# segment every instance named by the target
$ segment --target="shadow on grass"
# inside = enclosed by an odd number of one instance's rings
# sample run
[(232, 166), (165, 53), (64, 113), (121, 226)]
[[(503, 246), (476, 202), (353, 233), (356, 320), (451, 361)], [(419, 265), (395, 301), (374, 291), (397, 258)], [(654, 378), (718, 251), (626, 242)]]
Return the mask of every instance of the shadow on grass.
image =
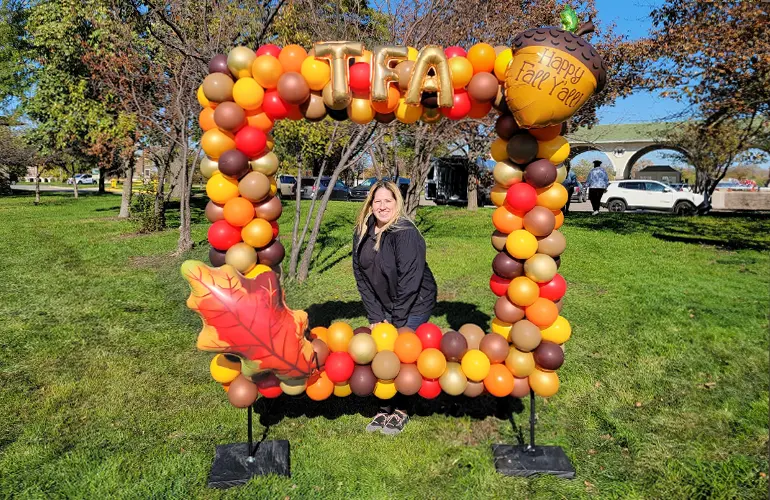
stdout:
[[(330, 301), (311, 305), (305, 309), (312, 322), (312, 326), (327, 325), (336, 320), (366, 317), (366, 312), (361, 301)], [(475, 304), (463, 302), (445, 301), (438, 301), (432, 313), (434, 317), (445, 316), (450, 328), (457, 330), (465, 323), (473, 323), (481, 326), (488, 324), (491, 319), (489, 315), (479, 310)]]
[(760, 213), (747, 214), (743, 213), (712, 213), (706, 216), (694, 217), (683, 217), (670, 214), (626, 213), (616, 214), (610, 213), (592, 216), (588, 213), (573, 213), (567, 217), (567, 224), (572, 227), (600, 231), (608, 231), (621, 234), (646, 233), (664, 241), (689, 243), (703, 245), (711, 245), (733, 250), (747, 249), (754, 250), (764, 250), (769, 246), (768, 231), (770, 227), (770, 214)]

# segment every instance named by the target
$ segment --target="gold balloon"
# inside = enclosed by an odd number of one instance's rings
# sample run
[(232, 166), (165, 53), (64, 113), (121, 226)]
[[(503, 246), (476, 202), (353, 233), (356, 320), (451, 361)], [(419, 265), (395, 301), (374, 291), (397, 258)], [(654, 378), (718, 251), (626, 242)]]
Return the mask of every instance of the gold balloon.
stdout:
[(443, 391), (450, 395), (455, 396), (462, 394), (465, 390), (468, 382), (467, 376), (463, 373), (460, 363), (454, 362), (448, 362), (444, 372), (439, 379), (439, 383)]
[(382, 102), (388, 100), (388, 88), (391, 82), (398, 82), (398, 75), (390, 66), (390, 61), (402, 61), (407, 59), (408, 53), (408, 48), (401, 46), (378, 46), (373, 49), (374, 59), (371, 87), (371, 100), (374, 102)]
[(205, 76), (202, 86), (202, 91), (206, 99), (211, 102), (216, 103), (232, 100), (233, 94), (234, 82), (229, 76), (222, 73), (213, 73)]
[(348, 107), (348, 118), (355, 123), (363, 125), (371, 122), (374, 118), (375, 112), (371, 105), (370, 99), (358, 98), (352, 98), (350, 105)]
[(295, 396), (302, 394), (305, 391), (307, 383), (305, 380), (289, 380), (280, 382), (280, 387), (284, 393), (288, 395)]
[(506, 189), (515, 184), (522, 182), (523, 180), (524, 171), (510, 160), (504, 160), (496, 163), (493, 172), (493, 176), (498, 185)]
[(528, 380), (531, 388), (537, 396), (544, 397), (550, 397), (557, 393), (559, 388), (559, 378), (556, 372), (548, 372), (535, 369), (529, 376)]
[[(328, 106), (338, 111), (344, 108), (349, 104), (351, 96), (348, 77), (348, 61), (349, 57), (362, 55), (363, 49), (363, 44), (359, 42), (339, 41), (341, 42), (329, 42), (315, 43), (314, 48), (316, 57), (320, 59), (328, 59), (331, 65), (332, 75), (330, 93), (330, 101), (336, 107)], [(325, 96), (324, 101), (329, 105)], [(326, 87), (324, 87), (324, 94), (326, 94)]]
[(443, 116), (439, 110), (434, 108), (425, 108), (422, 113), (421, 120), (425, 123), (435, 123), (441, 120), (442, 116)]
[(201, 173), (205, 179), (209, 179), (214, 173), (218, 172), (218, 162), (209, 158), (205, 155), (201, 161), (200, 168)]
[(505, 360), (505, 365), (515, 377), (528, 377), (535, 369), (535, 363), (533, 355), (531, 352), (523, 352), (511, 346), (508, 355)]
[[(438, 92), (438, 107), (453, 107), (453, 89), (449, 65), (445, 54), (442, 48), (437, 46), (426, 46), (419, 52), (412, 75), (406, 97), (406, 103), (410, 105), (420, 105), (422, 92)], [(430, 69), (434, 70), (435, 76), (428, 76)]]
[(557, 272), (557, 267), (553, 258), (544, 254), (537, 253), (525, 261), (524, 266), (524, 272), (526, 276), (537, 283), (545, 283), (553, 279)]
[(236, 78), (252, 77), (251, 68), (253, 63), (256, 58), (255, 52), (247, 47), (240, 46), (232, 49), (227, 56), (227, 65), (230, 73)]
[(274, 152), (270, 152), (255, 160), (251, 160), (249, 164), (253, 171), (261, 172), (263, 174), (267, 176), (271, 176), (275, 174), (279, 166), (279, 161), (277, 156)]
[(346, 108), (350, 103), (352, 99), (352, 95), (350, 93), (342, 100), (335, 102), (332, 89), (332, 83), (330, 82), (322, 89), (322, 96), (323, 102), (325, 106), (333, 110), (341, 110)]
[(246, 274), (257, 265), (257, 253), (255, 249), (246, 243), (241, 242), (230, 247), (226, 252), (225, 259), (226, 264), (231, 265), (242, 274)]
[(567, 171), (566, 167), (563, 165), (557, 169), (557, 176), (555, 182), (561, 184), (566, 178), (568, 172)]

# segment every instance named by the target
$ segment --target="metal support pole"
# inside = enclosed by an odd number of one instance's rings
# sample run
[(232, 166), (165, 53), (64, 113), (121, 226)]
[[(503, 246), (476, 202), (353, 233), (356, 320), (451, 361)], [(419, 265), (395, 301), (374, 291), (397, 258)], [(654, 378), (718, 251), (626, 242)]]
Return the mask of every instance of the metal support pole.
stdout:
[(535, 394), (533, 390), (530, 390), (530, 443), (527, 448), (527, 452), (535, 452), (535, 424), (536, 420), (535, 413)]
[(254, 449), (253, 444), (253, 430), (252, 405), (249, 405), (247, 414), (248, 428), (248, 452), (249, 456), (248, 460), (253, 462), (253, 457), (256, 450)]

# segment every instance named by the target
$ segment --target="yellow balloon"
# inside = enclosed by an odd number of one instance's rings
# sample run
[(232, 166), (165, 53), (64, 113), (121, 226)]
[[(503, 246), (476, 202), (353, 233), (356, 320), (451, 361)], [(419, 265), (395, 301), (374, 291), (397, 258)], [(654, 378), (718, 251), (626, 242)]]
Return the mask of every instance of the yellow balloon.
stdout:
[(495, 317), (491, 323), (491, 331), (501, 336), (510, 342), (511, 340), (510, 335), (510, 331), (512, 327), (511, 323), (504, 322)]
[(462, 359), (461, 364), (462, 370), (468, 379), (475, 382), (480, 382), (489, 375), (490, 365), (489, 358), (481, 351), (477, 349), (473, 349), (466, 352)]
[(371, 335), (377, 346), (377, 352), (387, 350), (393, 351), (396, 339), (398, 338), (398, 332), (395, 326), (388, 323), (379, 323), (372, 330)]
[(331, 69), (329, 63), (326, 61), (321, 59), (317, 59), (313, 56), (308, 56), (302, 63), (300, 72), (306, 81), (311, 90), (317, 91), (321, 91), (330, 80), (331, 76)]
[(270, 186), (270, 190), (268, 196), (271, 197), (276, 195), (278, 190), (277, 183), (277, 182), (274, 176), (269, 176)]
[(270, 267), (263, 264), (258, 264), (243, 276), (247, 278), (254, 278), (262, 273), (271, 271)]
[(357, 98), (353, 97), (348, 107), (348, 118), (355, 123), (363, 125), (371, 122), (374, 118), (375, 112), (371, 105), (370, 99)]
[(233, 96), (235, 103), (245, 110), (252, 111), (258, 109), (262, 105), (264, 97), (264, 90), (252, 77), (244, 77), (236, 81), (233, 90)]
[(490, 194), (490, 198), (494, 205), (498, 207), (503, 206), (505, 201), (508, 189), (507, 187), (497, 184), (491, 189)]
[(202, 107), (209, 107), (211, 103), (206, 97), (203, 91), (203, 87), (202, 85), (198, 87), (197, 94), (197, 99), (199, 103)]
[(513, 58), (513, 54), (511, 49), (506, 49), (499, 54), (498, 54), (495, 60), (494, 69), (495, 75), (501, 82), (505, 80), (505, 74), (507, 69)]
[(397, 392), (394, 381), (385, 381), (379, 380), (376, 384), (373, 392), (376, 397), (380, 399), (390, 399), (395, 396), (396, 392)]
[(352, 389), (348, 383), (339, 385), (335, 384), (333, 391), (334, 395), (338, 397), (344, 397), (348, 396), (352, 393)]
[(546, 328), (541, 329), (541, 335), (543, 340), (561, 344), (565, 343), (571, 336), (571, 327), (569, 322), (562, 316), (558, 316), (554, 323)]
[(416, 61), (419, 53), (416, 48), (410, 46), (409, 48), (408, 46), (408, 53), (407, 60), (412, 61)]
[(460, 89), (467, 86), (473, 76), (473, 67), (469, 60), (465, 57), (458, 56), (450, 58), (448, 61), (452, 83), (454, 89)]
[(528, 378), (530, 387), (539, 397), (550, 397), (557, 393), (559, 388), (559, 378), (556, 372), (547, 372), (536, 369), (535, 368)]
[(423, 112), (423, 106), (419, 105), (415, 106), (406, 105), (405, 98), (401, 97), (399, 101), (399, 104), (395, 112), (397, 118), (400, 122), (408, 124), (414, 123), (419, 120)]
[(218, 172), (217, 172), (207, 181), (206, 188), (207, 196), (215, 203), (223, 205), (228, 201), (239, 196), (238, 185), (238, 181), (234, 179), (225, 176)]
[(223, 152), (236, 148), (234, 137), (231, 133), (221, 131), (217, 128), (208, 130), (204, 133), (201, 139), (201, 146), (208, 157), (217, 161)]
[(538, 150), (537, 157), (547, 159), (555, 165), (559, 165), (561, 163), (569, 156), (570, 150), (569, 142), (562, 136), (557, 136), (556, 138), (546, 141), (538, 141)]
[(515, 377), (521, 378), (529, 376), (535, 369), (535, 363), (533, 354), (530, 352), (523, 352), (511, 346), (508, 355), (505, 360), (505, 365)]
[(222, 384), (228, 384), (234, 380), (241, 372), (241, 366), (240, 361), (231, 361), (223, 354), (218, 354), (211, 359), (210, 368), (210, 372), (214, 380)]
[(538, 244), (537, 238), (531, 233), (523, 229), (518, 229), (509, 234), (506, 240), (506, 249), (511, 256), (517, 259), (527, 259), (531, 257), (537, 252)]
[(562, 184), (555, 183), (546, 188), (537, 189), (537, 205), (542, 206), (555, 211), (559, 210), (566, 204), (568, 197), (568, 193), (566, 189)]
[(491, 149), (491, 155), (493, 159), (497, 162), (501, 162), (509, 159), (507, 151), (507, 147), (508, 141), (501, 138), (499, 138), (492, 142)]

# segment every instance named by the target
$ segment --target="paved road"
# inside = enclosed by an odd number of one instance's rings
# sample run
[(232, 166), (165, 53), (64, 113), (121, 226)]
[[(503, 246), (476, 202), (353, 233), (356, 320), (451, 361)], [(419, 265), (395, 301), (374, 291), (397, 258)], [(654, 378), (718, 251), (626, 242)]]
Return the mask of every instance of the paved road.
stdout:
[[(40, 183), (40, 192), (74, 192), (74, 187), (54, 186)], [(34, 192), (35, 188), (34, 184), (15, 184), (10, 187), (15, 191), (29, 191)], [(77, 192), (98, 192), (98, 186), (88, 187), (80, 186)]]

